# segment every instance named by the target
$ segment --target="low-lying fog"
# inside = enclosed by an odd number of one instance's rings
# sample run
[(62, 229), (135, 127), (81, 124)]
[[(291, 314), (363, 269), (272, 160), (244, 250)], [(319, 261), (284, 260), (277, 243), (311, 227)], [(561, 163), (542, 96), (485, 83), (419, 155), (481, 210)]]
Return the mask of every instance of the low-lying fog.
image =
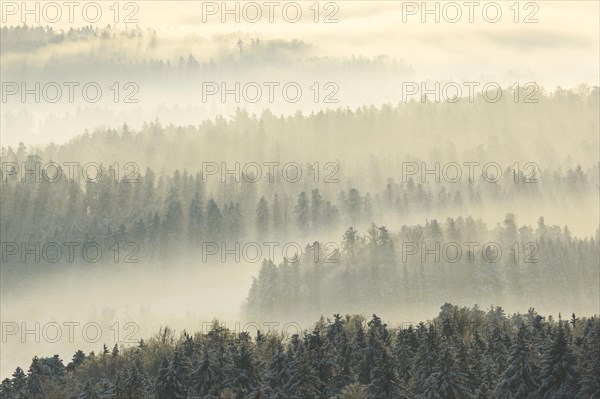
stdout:
[[(245, 329), (254, 333), (257, 325), (264, 331), (295, 333), (298, 326), (307, 327), (319, 320), (321, 312), (317, 311), (310, 317), (296, 317), (293, 313), (285, 320), (248, 320), (240, 312), (254, 278), (257, 274), (262, 262), (233, 261), (233, 256), (229, 255), (226, 263), (220, 262), (218, 255), (207, 257), (208, 263), (199, 258), (160, 265), (140, 263), (99, 266), (93, 264), (71, 265), (68, 271), (31, 277), (16, 292), (3, 284), (1, 292), (2, 335), (1, 379), (10, 376), (17, 366), (27, 369), (33, 356), (43, 357), (58, 354), (67, 364), (76, 350), (101, 352), (105, 343), (110, 351), (116, 341), (127, 346), (134, 345), (141, 339), (147, 339), (157, 333), (161, 327), (168, 326), (178, 332), (207, 331), (215, 318), (232, 330)], [(594, 210), (593, 204), (597, 199), (590, 198), (584, 205), (571, 206), (567, 203), (560, 213), (554, 213), (547, 223), (568, 226), (575, 237), (592, 237), (596, 234), (598, 214), (591, 215), (581, 209)], [(426, 306), (419, 308), (365, 308), (365, 317), (375, 312), (392, 327), (430, 319), (438, 314), (439, 306)], [(598, 314), (600, 309), (562, 307), (554, 303), (479, 303), (483, 311), (492, 305), (503, 307), (507, 313), (525, 312), (532, 306), (543, 315)], [(535, 225), (539, 216), (552, 210), (532, 204), (517, 213), (518, 225)], [(471, 214), (475, 219), (481, 218), (492, 229), (510, 209), (504, 210), (497, 207), (478, 211)], [(414, 215), (401, 221), (375, 221), (388, 226), (393, 233), (403, 225), (426, 224), (423, 215)], [(341, 242), (341, 231), (318, 234), (310, 240)], [(275, 264), (282, 261), (281, 251), (275, 250)], [(285, 241), (301, 243), (304, 247), (309, 242), (298, 239)], [(367, 232), (365, 225), (356, 227), (363, 234)], [(452, 303), (471, 307), (474, 303)], [(440, 221), (451, 215), (440, 215)], [(346, 309), (336, 309), (340, 313), (346, 313)], [(51, 264), (41, 266), (51, 268)]]

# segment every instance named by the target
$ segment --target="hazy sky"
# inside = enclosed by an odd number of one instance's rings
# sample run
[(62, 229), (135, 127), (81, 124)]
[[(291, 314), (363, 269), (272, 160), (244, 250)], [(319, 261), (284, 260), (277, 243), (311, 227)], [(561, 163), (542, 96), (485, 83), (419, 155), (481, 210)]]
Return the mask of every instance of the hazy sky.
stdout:
[[(567, 87), (583, 82), (598, 84), (600, 63), (599, 18), (600, 10), (598, 1), (555, 1), (519, 2), (516, 8), (513, 1), (488, 2), (482, 1), (471, 9), (464, 1), (450, 2), (427, 2), (428, 9), (439, 8), (440, 23), (436, 23), (434, 14), (424, 14), (420, 2), (380, 1), (362, 1), (320, 2), (320, 21), (330, 14), (338, 23), (314, 23), (314, 1), (297, 2), (304, 17), (297, 23), (286, 22), (283, 16), (284, 5), (290, 19), (296, 15), (293, 2), (276, 2), (272, 9), (274, 22), (269, 23), (269, 2), (229, 2), (227, 7), (234, 9), (235, 3), (239, 3), (240, 23), (236, 23), (233, 15), (228, 15), (225, 23), (221, 22), (223, 8), (221, 2), (181, 1), (138, 1), (134, 2), (121, 2), (119, 20), (132, 13), (141, 28), (156, 28), (161, 35), (185, 35), (192, 32), (202, 36), (235, 31), (249, 32), (265, 38), (299, 39), (318, 45), (332, 55), (361, 54), (371, 56), (382, 54), (404, 60), (413, 67), (418, 74), (432, 79), (439, 78), (454, 79), (488, 77), (499, 79), (508, 72), (552, 87), (560, 84)], [(74, 9), (74, 24), (68, 24), (68, 8), (62, 7), (62, 19), (51, 26), (66, 29), (71, 26), (90, 25), (83, 19), (81, 9), (86, 2), (81, 2), (82, 6)], [(114, 25), (114, 11), (109, 8), (114, 2), (101, 2), (102, 18), (94, 26)], [(21, 20), (21, 9), (11, 16), (4, 4), (2, 21), (9, 25), (17, 25)], [(256, 14), (256, 3), (262, 12), (258, 23), (246, 22), (244, 16), (251, 20)], [(497, 23), (490, 23), (496, 15), (497, 4), (502, 14)], [(27, 16), (28, 25), (35, 25), (33, 16)], [(461, 12), (461, 18), (455, 23), (449, 22), (457, 16)], [(519, 23), (514, 22), (517, 7)], [(88, 16), (93, 17), (93, 9), (88, 9)], [(54, 11), (48, 7), (47, 13), (53, 16)], [(526, 19), (537, 22), (523, 23)], [(122, 21), (118, 26), (126, 27)], [(473, 22), (468, 22), (471, 14)]]
[[(373, 57), (383, 55), (405, 62), (414, 73), (410, 76), (417, 81), (498, 82), (505, 87), (532, 82), (551, 90), (557, 87), (572, 88), (580, 84), (599, 85), (600, 55), (599, 21), (600, 7), (598, 1), (478, 2), (427, 2), (425, 11), (421, 2), (375, 1), (318, 2), (318, 8), (313, 1), (295, 2), (227, 2), (227, 10), (235, 10), (237, 3), (239, 23), (235, 21), (236, 13), (224, 14), (223, 2), (181, 1), (155, 1), (119, 2), (118, 23), (115, 24), (115, 3), (111, 1), (83, 2), (72, 10), (73, 23), (69, 23), (70, 9), (61, 2), (41, 2), (39, 7), (40, 23), (59, 30), (88, 25), (102, 29), (109, 24), (124, 29), (154, 29), (158, 32), (160, 51), (155, 54), (125, 46), (140, 45), (133, 41), (113, 50), (169, 59), (175, 62), (182, 56), (192, 54), (202, 62), (224, 51), (233, 52), (237, 37), (247, 38), (301, 40), (317, 47), (315, 54), (322, 56), (347, 57), (357, 55)], [(63, 120), (61, 132), (48, 136), (42, 124), (43, 120), (66, 117), (65, 110), (57, 104), (46, 105), (44, 109), (28, 104), (4, 103), (2, 113), (3, 145), (15, 145), (22, 140), (32, 143), (60, 142), (82, 131), (81, 125), (71, 126)], [(24, 62), (29, 64), (74, 52), (83, 57), (96, 51), (93, 42), (51, 46), (28, 53), (2, 51), (4, 66)], [(339, 104), (354, 106), (357, 96), (377, 106), (390, 100), (373, 83), (367, 93), (356, 85), (354, 92), (345, 86)], [(158, 118), (157, 105), (150, 100), (151, 87), (146, 85), (140, 95), (144, 99), (145, 113), (124, 108), (117, 111), (128, 112), (130, 125), (137, 129), (144, 121)], [(21, 2), (4, 1), (1, 8), (3, 25), (20, 25), (24, 17), (28, 25), (36, 25), (33, 14), (24, 14)], [(20, 125), (15, 132), (9, 126), (13, 115), (32, 114), (24, 118), (32, 127), (32, 132)], [(169, 97), (167, 107), (184, 100), (181, 96)], [(57, 9), (50, 4), (60, 4), (61, 17), (53, 24)], [(97, 16), (92, 3), (101, 8), (97, 23), (89, 23)], [(295, 18), (297, 9), (301, 9), (302, 17), (295, 23), (287, 22)], [(120, 126), (124, 118), (118, 118), (118, 124), (106, 118), (106, 124)], [(328, 16), (337, 23), (323, 23)], [(136, 21), (128, 24), (122, 22), (127, 18)], [(90, 109), (90, 104), (82, 103), (83, 109)], [(314, 22), (316, 8), (319, 22)], [(93, 130), (97, 124), (85, 125)], [(2, 81), (13, 79), (3, 75)], [(34, 6), (32, 1), (28, 6), (31, 11)], [(70, 73), (64, 70), (65, 79)], [(132, 119), (137, 114), (140, 120)], [(255, 24), (248, 21), (258, 19)]]
[[(307, 18), (301, 23), (288, 23), (275, 11), (276, 23), (253, 24), (241, 22), (237, 25), (230, 16), (227, 23), (221, 23), (219, 16), (206, 16), (207, 23), (202, 22), (202, 3), (185, 1), (169, 3), (145, 2), (140, 7), (140, 23), (180, 32), (190, 31), (205, 34), (235, 30), (259, 32), (268, 37), (297, 38), (316, 44), (334, 55), (361, 54), (371, 56), (382, 54), (404, 60), (413, 67), (418, 74), (431, 78), (476, 78), (485, 75), (500, 79), (507, 71), (522, 74), (524, 78), (543, 81), (550, 85), (574, 85), (583, 81), (597, 84), (599, 69), (599, 3), (595, 1), (560, 1), (520, 2), (519, 23), (514, 23), (515, 11), (511, 7), (512, 1), (497, 2), (503, 14), (498, 23), (487, 22), (483, 15), (484, 2), (473, 10), (473, 23), (469, 23), (469, 9), (460, 2), (427, 2), (431, 10), (439, 3), (440, 22), (436, 24), (435, 15), (424, 15), (419, 8), (413, 16), (411, 7), (414, 3), (420, 8), (421, 2), (374, 1), (370, 2), (354, 1), (339, 2), (338, 23), (315, 23), (310, 19), (315, 15), (306, 2), (301, 4)], [(458, 4), (462, 16), (458, 23), (451, 23), (458, 8), (444, 7), (445, 3)], [(493, 6), (488, 6), (486, 15), (492, 20), (495, 16)], [(537, 19), (537, 23), (522, 23), (527, 16)], [(265, 9), (263, 20), (267, 18)]]

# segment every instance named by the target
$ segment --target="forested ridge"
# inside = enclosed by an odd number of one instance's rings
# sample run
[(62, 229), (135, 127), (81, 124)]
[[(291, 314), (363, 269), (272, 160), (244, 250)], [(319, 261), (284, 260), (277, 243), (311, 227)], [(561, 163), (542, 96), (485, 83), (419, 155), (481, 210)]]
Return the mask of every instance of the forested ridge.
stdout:
[[(237, 244), (275, 242), (281, 247), (292, 242), (304, 252), (302, 258), (293, 263), (270, 257), (266, 251), (258, 257), (267, 259), (251, 288), (245, 309), (246, 317), (286, 316), (293, 309), (297, 317), (312, 318), (315, 313), (334, 311), (343, 304), (351, 311), (368, 312), (370, 307), (391, 308), (400, 305), (426, 308), (445, 300), (464, 303), (487, 303), (503, 301), (534, 304), (540, 301), (573, 307), (595, 308), (599, 287), (586, 283), (598, 278), (598, 232), (592, 237), (575, 237), (567, 226), (547, 225), (541, 214), (537, 226), (520, 225), (515, 214), (508, 214), (493, 227), (468, 215), (410, 224), (402, 222), (413, 214), (428, 214), (433, 208), (451, 213), (462, 207), (488, 206), (518, 195), (543, 201), (542, 192), (555, 204), (556, 194), (565, 189), (586, 194), (591, 184), (580, 166), (564, 174), (554, 173), (553, 184), (515, 182), (509, 170), (501, 182), (491, 184), (487, 182), (465, 183), (453, 192), (436, 183), (388, 183), (385, 189), (373, 195), (351, 188), (328, 197), (309, 181), (302, 184), (274, 184), (283, 191), (271, 193), (272, 187), (230, 182), (211, 195), (201, 176), (177, 171), (171, 176), (157, 178), (150, 168), (133, 183), (106, 171), (98, 182), (60, 181), (51, 183), (42, 178), (36, 183), (31, 175), (23, 184), (17, 175), (5, 176), (2, 185), (3, 287), (12, 291), (27, 283), (24, 276), (56, 269), (62, 264), (82, 264), (81, 257), (73, 261), (63, 255), (55, 265), (44, 257), (24, 254), (26, 248), (43, 248), (53, 243), (78, 242), (80, 248), (88, 243), (98, 244), (105, 251), (118, 245), (137, 263), (169, 266), (172, 262), (184, 261), (191, 268), (201, 268), (207, 263), (223, 261), (221, 255), (206, 257), (206, 243), (232, 249)], [(482, 252), (487, 243), (498, 245), (498, 260), (488, 261)], [(105, 256), (101, 263), (114, 263), (113, 257)], [(90, 269), (93, 264), (83, 262), (81, 268)], [(467, 243), (477, 242), (477, 248), (468, 248)], [(31, 164), (37, 160), (30, 155), (26, 162)], [(402, 227), (388, 229), (389, 222)], [(464, 283), (474, 289), (462, 291)], [(423, 257), (426, 250), (436, 252)], [(330, 239), (316, 239), (324, 234)]]
[[(415, 103), (345, 110), (331, 110), (305, 116), (299, 113), (292, 117), (278, 117), (266, 110), (260, 117), (240, 110), (228, 120), (222, 117), (193, 126), (163, 126), (156, 120), (135, 133), (127, 127), (87, 132), (62, 145), (2, 147), (1, 159), (3, 164), (1, 192), (3, 197), (2, 232), (5, 237), (18, 239), (56, 233), (63, 237), (90, 235), (99, 239), (107, 230), (132, 232), (152, 225), (173, 224), (174, 234), (183, 233), (192, 223), (188, 220), (208, 217), (211, 209), (226, 219), (232, 214), (240, 222), (223, 224), (232, 230), (221, 235), (234, 239), (253, 234), (258, 224), (261, 235), (265, 227), (280, 239), (297, 232), (305, 233), (373, 222), (385, 224), (413, 214), (424, 220), (433, 211), (445, 216), (464, 213), (464, 207), (474, 210), (508, 202), (515, 208), (525, 205), (562, 207), (592, 198), (597, 194), (599, 175), (598, 162), (593, 150), (597, 145), (597, 123), (589, 112), (598, 105), (598, 91), (579, 92), (558, 90), (524, 112), (508, 101), (501, 106), (510, 108), (512, 119), (500, 121), (493, 105), (483, 102), (452, 104)], [(567, 123), (577, 125), (584, 138), (579, 142), (565, 135), (563, 145), (555, 147), (539, 144), (549, 129), (567, 129)], [(327, 152), (337, 146), (342, 132), (346, 143), (366, 134), (372, 135), (369, 144), (358, 149), (352, 146), (332, 159)], [(460, 166), (462, 176), (451, 183), (445, 172), (440, 179), (422, 172), (442, 169), (451, 162)], [(482, 174), (482, 165), (496, 164), (502, 178), (492, 182)], [(525, 128), (530, 142), (545, 149), (535, 156), (525, 151), (528, 147), (518, 133)], [(298, 180), (290, 180), (282, 171), (285, 164), (296, 164), (302, 174)], [(68, 164), (76, 164), (78, 173), (88, 165), (100, 165), (84, 176), (80, 173), (69, 179)], [(473, 145), (480, 134), (489, 135), (495, 145)], [(56, 166), (63, 168), (62, 177), (55, 181), (43, 174), (48, 170), (55, 173)], [(552, 155), (560, 147), (573, 152), (558, 160)], [(459, 132), (466, 137), (464, 143), (443, 139)], [(434, 120), (422, 120), (423, 112), (435, 111), (439, 117)], [(479, 164), (471, 177), (463, 162)], [(418, 168), (419, 172), (406, 176), (406, 162)], [(403, 146), (391, 145), (388, 138), (395, 142), (397, 135), (403, 135)], [(219, 168), (215, 174), (207, 174), (208, 165)], [(273, 174), (264, 164), (278, 163)], [(261, 176), (254, 181), (257, 169), (248, 164), (259, 165)], [(467, 117), (472, 112), (481, 115), (481, 120)], [(306, 219), (301, 217), (304, 207), (310, 214)], [(244, 154), (233, 159), (228, 153)], [(435, 120), (449, 120), (441, 126)], [(366, 172), (370, 179), (358, 179)], [(224, 239), (216, 233), (211, 239)], [(576, 154), (581, 162), (572, 162)], [(377, 158), (372, 152), (383, 152)]]
[(294, 326), (283, 331), (274, 326), (273, 331), (232, 331), (215, 320), (209, 332), (190, 334), (185, 331), (179, 334), (166, 327), (147, 340), (140, 340), (137, 346), (124, 348), (117, 345), (87, 354), (79, 350), (66, 365), (60, 357), (34, 358), (27, 372), (20, 367), (0, 385), (2, 399), (33, 398), (141, 398), (348, 398), (441, 398), (445, 399), (492, 398), (542, 398), (587, 399), (600, 397), (600, 321), (597, 317), (579, 318), (574, 313), (569, 320), (541, 316), (532, 307), (524, 314), (507, 315), (501, 307), (492, 307), (488, 310), (455, 306), (445, 303), (437, 317), (428, 322), (408, 323), (398, 327), (387, 326), (378, 316), (340, 315), (321, 319), (312, 327), (301, 332)]
[(399, 233), (390, 232), (383, 226), (372, 225), (364, 235), (353, 228), (348, 229), (339, 245), (316, 242), (305, 248), (302, 259), (290, 261), (286, 260), (277, 265), (272, 261), (265, 260), (251, 288), (243, 310), (249, 320), (265, 320), (275, 315), (279, 321), (294, 317), (304, 320), (317, 312), (327, 312), (342, 306), (352, 312), (366, 312), (374, 308), (391, 312), (406, 305), (412, 309), (427, 309), (445, 299), (460, 303), (551, 304), (555, 306), (582, 306), (590, 310), (596, 309), (600, 295), (599, 286), (588, 282), (600, 279), (599, 264), (598, 239), (575, 239), (557, 226), (547, 226), (541, 217), (536, 231), (525, 225), (517, 231), (514, 215), (509, 213), (501, 226), (489, 232), (484, 224), (471, 218), (448, 219), (442, 227), (435, 219), (424, 226), (404, 226)]
[[(79, 175), (70, 180), (65, 167), (60, 178), (54, 179), (57, 167), (63, 167), (54, 161), (43, 161), (38, 155), (26, 155), (21, 162), (18, 157), (2, 157), (5, 167), (0, 188), (3, 202), (2, 217), (2, 234), (7, 239), (43, 240), (49, 237), (66, 239), (85, 236), (101, 239), (118, 231), (122, 239), (146, 240), (145, 235), (152, 225), (153, 234), (170, 235), (173, 240), (187, 238), (198, 243), (204, 238), (216, 241), (228, 240), (234, 241), (249, 237), (286, 239), (293, 235), (308, 238), (310, 234), (385, 220), (400, 221), (412, 214), (425, 215), (434, 211), (449, 214), (458, 212), (464, 207), (475, 209), (507, 201), (535, 201), (539, 204), (563, 204), (565, 190), (586, 197), (593, 195), (597, 168), (592, 168), (587, 172), (580, 166), (565, 171), (537, 171), (533, 182), (528, 182), (522, 171), (507, 168), (499, 181), (491, 183), (478, 175), (473, 182), (465, 181), (453, 183), (429, 181), (419, 182), (420, 176), (408, 176), (405, 182), (390, 179), (373, 193), (341, 181), (337, 169), (333, 169), (335, 181), (330, 184), (316, 182), (312, 173), (293, 183), (284, 180), (280, 175), (268, 177), (257, 183), (250, 181), (251, 176), (243, 176), (237, 181), (232, 175), (221, 181), (220, 174), (204, 177), (200, 172), (176, 171), (171, 175), (158, 175), (149, 167), (143, 173), (124, 165), (106, 167), (96, 163), (86, 180)], [(41, 168), (51, 164), (49, 175)], [(312, 165), (299, 165), (310, 172)], [(24, 146), (17, 153), (25, 153)], [(7, 173), (14, 166), (15, 172)]]
[[(75, 29), (62, 30), (51, 27), (2, 26), (0, 42), (6, 61), (2, 66), (2, 72), (12, 79), (28, 81), (33, 78), (54, 79), (64, 79), (64, 70), (69, 70), (69, 78), (95, 76), (98, 80), (132, 79), (138, 83), (166, 88), (171, 84), (180, 86), (187, 81), (199, 82), (199, 78), (217, 79), (231, 73), (239, 77), (248, 76), (249, 70), (260, 73), (266, 70), (286, 77), (286, 68), (299, 68), (295, 79), (307, 79), (310, 72), (349, 73), (362, 77), (368, 72), (375, 72), (389, 76), (395, 74), (407, 76), (413, 70), (403, 62), (382, 55), (374, 57), (357, 56), (343, 57), (332, 56), (316, 45), (302, 40), (273, 39), (256, 33), (220, 33), (209, 37), (196, 33), (179, 38), (186, 46), (172, 48), (173, 38), (151, 29), (131, 28), (123, 30), (109, 25), (103, 28), (89, 26)], [(23, 62), (23, 53), (28, 53), (36, 62)], [(243, 48), (243, 56), (239, 52), (240, 43)]]
[[(3, 147), (0, 224), (4, 244), (29, 247), (51, 243), (98, 243), (109, 255), (111, 247), (133, 244), (133, 259), (146, 265), (153, 264), (168, 268), (181, 261), (198, 270), (207, 262), (202, 258), (203, 243), (223, 243), (230, 248), (236, 243), (295, 242), (305, 251), (300, 262), (291, 263), (269, 258), (255, 279), (244, 307), (244, 317), (261, 317), (271, 314), (286, 318), (292, 308), (304, 320), (337, 311), (343, 304), (351, 312), (369, 312), (403, 305), (426, 309), (448, 300), (457, 303), (548, 303), (595, 310), (598, 287), (587, 282), (598, 279), (598, 233), (587, 236), (572, 235), (569, 226), (558, 226), (539, 209), (576, 208), (597, 196), (598, 163), (586, 162), (581, 166), (565, 158), (565, 165), (540, 163), (532, 172), (523, 168), (526, 158), (515, 167), (514, 162), (503, 162), (484, 148), (456, 150), (453, 144), (432, 151), (450, 162), (462, 159), (497, 162), (503, 169), (501, 178), (495, 182), (484, 179), (479, 169), (471, 183), (465, 175), (459, 182), (437, 181), (429, 175), (424, 182), (420, 173), (403, 178), (400, 156), (364, 157), (331, 160), (332, 171), (324, 168), (327, 143), (316, 139), (336, 125), (343, 127), (349, 136), (373, 131), (373, 142), (384, 140), (378, 129), (389, 134), (402, 131), (397, 122), (409, 128), (425, 108), (432, 107), (449, 119), (451, 109), (439, 104), (409, 104), (295, 116), (291, 118), (278, 117), (266, 112), (258, 118), (241, 110), (229, 120), (221, 118), (196, 126), (163, 126), (157, 121), (136, 132), (126, 127), (86, 133), (63, 145)], [(291, 182), (283, 177), (280, 170), (253, 183), (253, 175), (204, 175), (202, 161), (216, 160), (231, 146), (245, 147), (243, 163), (292, 159), (305, 171), (301, 179)], [(21, 250), (3, 260), (3, 289), (17, 292), (29, 283), (23, 276), (47, 273), (70, 261), (64, 255), (56, 265), (44, 261), (22, 262)], [(546, 96), (541, 106), (559, 122), (562, 114), (548, 111), (569, 105), (572, 111), (586, 116), (598, 93), (578, 94), (570, 91)], [(411, 255), (404, 260), (407, 242), (432, 248), (456, 242), (464, 250), (458, 262), (448, 262), (445, 257)], [(284, 152), (266, 150), (264, 143), (280, 136), (299, 144), (299, 135), (305, 135), (316, 158), (292, 157), (286, 146), (273, 144)], [(485, 222), (471, 215), (495, 208), (522, 209), (538, 218), (538, 224), (518, 223), (519, 214), (502, 214)], [(69, 180), (66, 162), (101, 165), (88, 173), (93, 177), (99, 169), (101, 178), (85, 180), (80, 174)], [(503, 253), (498, 263), (482, 260), (481, 248), (487, 242), (498, 242)], [(531, 128), (538, 108), (520, 114), (507, 123), (517, 125), (525, 120)], [(408, 135), (407, 140), (435, 145), (435, 133)], [(421, 157), (407, 157), (413, 164), (433, 169), (426, 151), (421, 149)], [(53, 161), (64, 170), (58, 181), (44, 174)], [(473, 135), (480, 131), (476, 120), (463, 119), (466, 124)], [(591, 134), (596, 125), (584, 117), (578, 123)], [(489, 108), (478, 102), (464, 107), (476, 107), (494, 117)], [(476, 241), (480, 246), (472, 255), (464, 243)], [(548, 121), (543, 121), (533, 132), (541, 136)], [(511, 135), (497, 138), (507, 146)], [(209, 258), (209, 263), (222, 261), (219, 255)], [(100, 262), (114, 264), (111, 255)], [(361, 173), (368, 173), (370, 179), (358, 179)], [(80, 269), (95, 268), (89, 262)], [(223, 167), (235, 170), (231, 163)], [(474, 289), (460, 289), (466, 284)]]
[[(479, 95), (471, 101), (465, 96), (456, 103), (436, 103), (431, 100), (399, 102), (397, 92), (395, 102), (344, 108), (334, 104), (318, 112), (305, 113), (298, 111), (289, 115), (275, 114), (269, 108), (255, 114), (241, 107), (209, 117), (199, 115), (194, 124), (162, 124), (159, 120), (148, 121), (138, 130), (129, 129), (126, 124), (121, 128), (93, 128), (80, 130), (78, 135), (64, 143), (54, 143), (18, 148), (4, 147), (2, 157), (6, 161), (26, 162), (26, 155), (37, 155), (45, 162), (100, 162), (107, 166), (116, 163), (135, 162), (143, 172), (147, 166), (170, 175), (176, 170), (200, 171), (203, 162), (262, 162), (269, 161), (310, 163), (341, 161), (340, 169), (348, 180), (355, 177), (366, 168), (377, 183), (383, 184), (388, 177), (398, 178), (401, 163), (411, 161), (464, 162), (468, 161), (497, 162), (505, 169), (517, 162), (536, 162), (541, 170), (574, 169), (578, 163), (585, 169), (597, 164), (596, 153), (600, 88), (582, 85), (574, 89), (557, 88), (553, 90), (541, 88), (534, 104), (516, 103), (510, 90), (496, 103), (488, 103)], [(557, 136), (551, 144), (543, 141), (549, 135)], [(185, 110), (187, 121), (195, 108)], [(568, 135), (569, 130), (580, 134), (575, 138)], [(8, 115), (7, 124), (17, 115)], [(431, 113), (436, 117), (424, 117)], [(367, 135), (368, 141), (360, 140)]]

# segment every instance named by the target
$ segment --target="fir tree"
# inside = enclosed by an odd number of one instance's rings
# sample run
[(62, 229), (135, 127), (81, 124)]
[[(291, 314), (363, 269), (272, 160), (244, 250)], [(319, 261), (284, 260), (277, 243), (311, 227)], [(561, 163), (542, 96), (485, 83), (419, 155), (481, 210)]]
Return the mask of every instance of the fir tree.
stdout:
[(186, 381), (186, 371), (184, 368), (182, 357), (179, 350), (175, 350), (174, 356), (170, 362), (163, 360), (157, 378), (155, 391), (156, 393), (157, 399), (168, 398), (178, 399), (186, 397), (186, 389), (185, 385)]
[(306, 194), (304, 191), (300, 193), (297, 204), (295, 210), (296, 221), (299, 232), (304, 235), (308, 233), (310, 226), (309, 202)]
[(531, 397), (537, 388), (537, 367), (532, 361), (532, 356), (529, 341), (529, 335), (524, 324), (519, 329), (517, 337), (512, 346), (508, 363), (508, 367), (504, 372), (496, 389), (496, 395), (500, 398), (523, 399)]
[(600, 321), (594, 318), (588, 322), (587, 332), (584, 338), (584, 346), (585, 350), (582, 356), (584, 367), (582, 371), (582, 377), (580, 387), (578, 394), (578, 399), (600, 399)]
[(540, 376), (540, 384), (539, 388), (536, 392), (536, 396), (542, 399), (565, 399), (572, 398), (578, 389), (579, 377), (579, 371), (577, 365), (575, 356), (570, 347), (569, 340), (562, 321), (560, 319), (555, 336), (551, 341), (549, 346), (542, 358), (542, 368)]
[(215, 370), (210, 358), (208, 351), (205, 351), (202, 359), (197, 370), (196, 369), (194, 380), (195, 378), (195, 388), (198, 393), (203, 397), (215, 392), (218, 387), (218, 372)]
[(466, 376), (455, 368), (455, 362), (449, 347), (445, 347), (441, 355), (439, 362), (435, 367), (434, 372), (425, 380), (424, 387), (424, 398), (429, 398), (452, 399), (456, 398), (467, 399), (472, 398), (472, 395), (466, 384)]
[(219, 242), (223, 237), (222, 217), (221, 212), (215, 201), (211, 198), (207, 204), (206, 219), (206, 232), (207, 234), (206, 239), (212, 242)]
[(89, 381), (87, 381), (81, 393), (78, 397), (80, 399), (100, 399), (100, 397), (93, 387), (92, 386)]
[(259, 240), (263, 240), (269, 236), (269, 210), (267, 202), (263, 195), (260, 199), (256, 209), (256, 230), (257, 236)]

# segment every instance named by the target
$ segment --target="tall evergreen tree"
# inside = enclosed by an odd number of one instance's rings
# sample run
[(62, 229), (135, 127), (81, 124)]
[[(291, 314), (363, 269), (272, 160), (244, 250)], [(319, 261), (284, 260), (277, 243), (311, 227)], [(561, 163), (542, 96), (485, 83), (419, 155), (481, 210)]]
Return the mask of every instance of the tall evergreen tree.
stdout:
[(583, 361), (582, 373), (582, 377), (578, 394), (578, 399), (600, 399), (600, 322), (597, 318), (593, 318), (587, 322), (586, 333), (583, 339), (582, 345), (583, 353), (581, 357)]
[(304, 191), (300, 193), (297, 204), (295, 210), (296, 221), (299, 232), (303, 235), (308, 234), (310, 226), (310, 217), (309, 202), (306, 194)]
[(313, 189), (311, 192), (311, 202), (310, 206), (311, 212), (311, 216), (312, 232), (318, 232), (322, 226), (323, 220), (322, 221), (323, 213), (323, 200), (321, 195), (318, 189)]
[(80, 399), (100, 399), (100, 397), (93, 387), (89, 381), (87, 381), (81, 393), (78, 397)]
[(198, 192), (196, 192), (193, 197), (189, 207), (188, 216), (188, 239), (192, 247), (195, 248), (202, 241), (204, 233), (204, 218), (203, 205), (202, 201)]
[(218, 372), (214, 368), (214, 366), (210, 358), (208, 351), (204, 351), (203, 356), (198, 368), (195, 373), (195, 389), (203, 398), (210, 394), (215, 393), (218, 388)]
[(155, 390), (157, 399), (167, 398), (182, 399), (186, 397), (186, 372), (181, 354), (176, 349), (172, 359), (170, 362), (163, 360), (157, 377)]
[(263, 195), (259, 201), (256, 210), (256, 233), (259, 240), (263, 240), (269, 237), (269, 226), (270, 224), (268, 204)]
[(519, 329), (517, 337), (512, 346), (508, 363), (508, 367), (501, 376), (499, 383), (495, 391), (498, 398), (525, 399), (532, 396), (538, 387), (537, 380), (537, 367), (533, 362), (529, 340), (529, 335), (524, 324)]
[(439, 360), (439, 363), (435, 365), (434, 372), (425, 380), (424, 387), (424, 398), (434, 398), (447, 399), (462, 398), (467, 399), (472, 398), (472, 394), (466, 384), (466, 376), (456, 368), (454, 359), (450, 349), (446, 343)]
[(211, 242), (215, 242), (219, 243), (223, 238), (222, 214), (218, 206), (215, 201), (211, 198), (208, 202), (207, 206), (206, 217), (206, 240)]
[(579, 372), (575, 356), (571, 349), (568, 336), (562, 321), (559, 320), (558, 326), (547, 350), (542, 357), (542, 368), (540, 376), (540, 385), (535, 395), (542, 399), (565, 399), (572, 398), (578, 389), (579, 379)]

